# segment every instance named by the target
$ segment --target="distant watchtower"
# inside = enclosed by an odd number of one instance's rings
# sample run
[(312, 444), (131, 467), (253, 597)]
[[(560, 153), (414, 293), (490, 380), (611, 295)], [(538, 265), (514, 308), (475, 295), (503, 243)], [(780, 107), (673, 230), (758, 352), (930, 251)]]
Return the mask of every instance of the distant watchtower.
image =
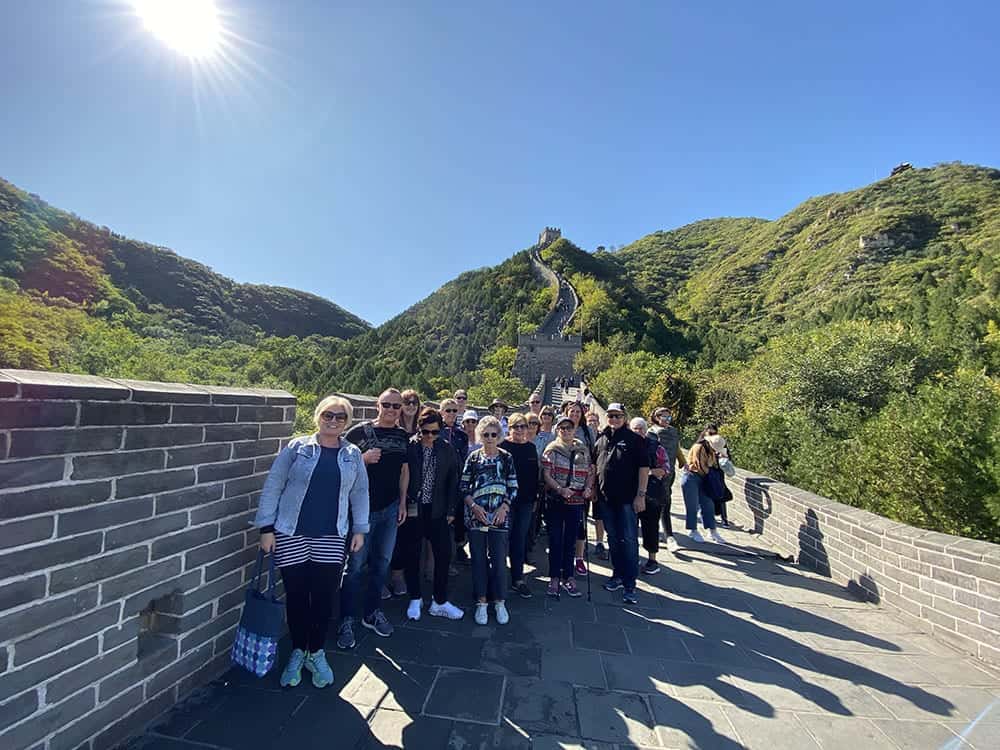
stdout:
[(553, 242), (561, 237), (561, 229), (546, 226), (540, 234), (538, 240), (538, 246), (543, 247)]

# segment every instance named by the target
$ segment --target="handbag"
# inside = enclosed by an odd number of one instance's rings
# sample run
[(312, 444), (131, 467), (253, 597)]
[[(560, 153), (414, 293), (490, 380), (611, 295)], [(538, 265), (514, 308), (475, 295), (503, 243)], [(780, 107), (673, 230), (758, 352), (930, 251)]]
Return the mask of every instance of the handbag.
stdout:
[(271, 553), (267, 591), (261, 591), (259, 585), (264, 555), (264, 551), (259, 550), (255, 574), (246, 591), (244, 606), (231, 653), (231, 659), (233, 663), (260, 677), (265, 676), (275, 663), (278, 643), (284, 631), (284, 603), (275, 597), (275, 557)]
[(723, 471), (716, 467), (709, 467), (708, 472), (703, 479), (703, 488), (706, 494), (714, 501), (722, 501), (726, 491)]

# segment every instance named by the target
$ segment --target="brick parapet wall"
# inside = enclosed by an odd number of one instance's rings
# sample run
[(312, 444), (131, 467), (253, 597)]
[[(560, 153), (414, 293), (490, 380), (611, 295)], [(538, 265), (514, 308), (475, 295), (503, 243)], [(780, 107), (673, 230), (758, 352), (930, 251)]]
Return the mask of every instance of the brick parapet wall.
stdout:
[(1000, 665), (1000, 545), (915, 528), (743, 470), (727, 481), (735, 497), (729, 506), (729, 519), (759, 533), (770, 545), (786, 555), (792, 555), (802, 565), (845, 584), (862, 598), (889, 606), (903, 617), (919, 622), (941, 640), (994, 665)]
[(257, 534), (250, 525), (272, 457), (292, 432), (296, 399), (284, 391), (154, 383), (39, 372), (0, 370), (0, 531), (5, 543), (0, 555), (0, 747), (64, 750), (81, 747), (103, 750), (124, 741), (174, 704), (180, 696), (224, 672), (256, 550)]

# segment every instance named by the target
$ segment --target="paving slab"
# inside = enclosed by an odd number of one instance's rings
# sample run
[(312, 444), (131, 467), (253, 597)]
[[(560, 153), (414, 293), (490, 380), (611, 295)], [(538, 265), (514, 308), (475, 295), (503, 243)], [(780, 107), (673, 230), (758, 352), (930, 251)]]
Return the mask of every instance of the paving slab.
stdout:
[(578, 649), (615, 652), (621, 654), (629, 654), (629, 646), (623, 630), (620, 626), (595, 623), (590, 623), (572, 622), (573, 646)]
[(738, 735), (720, 705), (716, 703), (693, 701), (682, 701), (661, 695), (649, 697), (650, 703), (653, 713), (658, 738), (664, 748), (697, 748), (701, 750), (735, 750), (741, 747)]
[(872, 720), (888, 739), (891, 747), (895, 747), (901, 750), (968, 750), (972, 746), (962, 742), (954, 732), (943, 723), (932, 721), (894, 720)]
[(887, 738), (872, 721), (864, 718), (857, 718), (816, 714), (798, 713), (797, 717), (808, 733), (822, 748), (850, 748), (850, 750), (884, 750), (887, 744)]
[(504, 717), (518, 727), (531, 733), (571, 736), (579, 733), (574, 688), (569, 683), (533, 678), (514, 677), (508, 680), (504, 703)]
[(723, 711), (734, 727), (740, 739), (741, 745), (749, 750), (816, 750), (821, 747), (810, 735), (792, 712), (779, 711), (764, 715), (748, 712), (735, 707), (725, 707)]
[(655, 730), (655, 726), (648, 705), (643, 697), (633, 693), (617, 692), (577, 687), (576, 693), (581, 733), (583, 737), (606, 742), (630, 743), (642, 746), (659, 747), (660, 743)]
[(502, 713), (502, 704), (505, 681), (504, 676), (482, 671), (470, 670), (441, 669), (431, 689), (423, 708), (423, 715), (446, 719), (486, 724), (499, 725)]

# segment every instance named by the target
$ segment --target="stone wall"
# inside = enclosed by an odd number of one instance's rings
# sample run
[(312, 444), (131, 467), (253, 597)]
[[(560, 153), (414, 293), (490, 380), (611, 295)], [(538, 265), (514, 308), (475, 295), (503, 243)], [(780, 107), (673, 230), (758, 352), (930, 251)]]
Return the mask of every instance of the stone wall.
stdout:
[(513, 373), (525, 383), (536, 383), (544, 373), (551, 379), (556, 379), (564, 376), (570, 378), (574, 377), (573, 360), (582, 349), (582, 342), (580, 336), (546, 336), (535, 334), (519, 334), (518, 339), (517, 355)]
[(799, 563), (843, 583), (863, 598), (885, 605), (931, 629), (934, 636), (991, 664), (1000, 665), (1000, 545), (914, 528), (758, 475), (739, 470), (736, 477), (727, 481), (735, 497), (728, 507), (730, 520), (762, 534), (762, 539), (784, 554), (794, 556)]
[(173, 705), (179, 697), (224, 672), (256, 550), (257, 534), (250, 525), (267, 471), (277, 450), (291, 434), (296, 400), (286, 392), (138, 382), (38, 372), (0, 371), (0, 576), (0, 748), (66, 750), (82, 746), (99, 750), (119, 744)]

